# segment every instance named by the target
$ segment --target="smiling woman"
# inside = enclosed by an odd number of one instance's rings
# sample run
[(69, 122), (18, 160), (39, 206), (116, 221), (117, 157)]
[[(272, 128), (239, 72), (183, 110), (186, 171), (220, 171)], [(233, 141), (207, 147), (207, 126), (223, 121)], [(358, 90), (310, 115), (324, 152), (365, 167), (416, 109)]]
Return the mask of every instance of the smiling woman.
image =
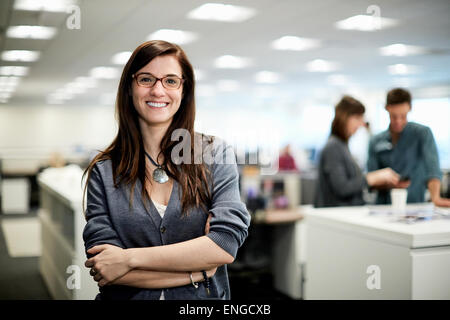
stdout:
[[(194, 84), (193, 69), (184, 52), (179, 46), (163, 41), (154, 40), (144, 43), (135, 50), (123, 70), (116, 101), (116, 109), (119, 128), (117, 135), (112, 144), (94, 158), (85, 172), (88, 176), (86, 199), (86, 224), (83, 235), (88, 259), (85, 264), (101, 288), (97, 299), (231, 299), (226, 265), (233, 261), (239, 248), (247, 237), (250, 217), (245, 205), (240, 200), (236, 162), (200, 163), (194, 161), (194, 152), (189, 160), (176, 165), (172, 157), (172, 151), (180, 142), (193, 152), (195, 146), (205, 153), (213, 153), (216, 160), (224, 156), (235, 160), (233, 151), (230, 146), (223, 147), (219, 140), (193, 131), (195, 115)], [(176, 129), (184, 129), (191, 138), (181, 142), (171, 140)]]

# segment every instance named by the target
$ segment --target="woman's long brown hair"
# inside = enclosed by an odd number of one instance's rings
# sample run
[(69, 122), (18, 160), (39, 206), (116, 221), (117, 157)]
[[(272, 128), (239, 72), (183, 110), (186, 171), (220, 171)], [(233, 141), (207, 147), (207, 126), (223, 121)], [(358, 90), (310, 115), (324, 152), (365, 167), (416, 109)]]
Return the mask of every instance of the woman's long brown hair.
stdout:
[(363, 104), (359, 101), (351, 96), (346, 95), (342, 97), (342, 98), (335, 107), (335, 114), (334, 118), (332, 122), (331, 130), (331, 134), (335, 135), (345, 142), (348, 142), (349, 138), (347, 131), (347, 124), (348, 120), (351, 115), (361, 115), (365, 113), (365, 108)]
[[(146, 181), (150, 179), (150, 173), (146, 170), (144, 145), (138, 120), (138, 114), (134, 107), (132, 95), (132, 75), (146, 65), (157, 56), (170, 55), (176, 57), (181, 67), (184, 80), (183, 87), (183, 97), (179, 109), (175, 114), (167, 131), (159, 146), (165, 160), (162, 164), (169, 176), (179, 183), (182, 191), (181, 200), (183, 215), (188, 213), (189, 209), (200, 206), (206, 213), (211, 201), (211, 191), (209, 186), (210, 172), (204, 164), (194, 164), (194, 131), (195, 109), (195, 98), (194, 94), (195, 84), (193, 69), (184, 51), (177, 45), (162, 40), (153, 40), (142, 44), (134, 50), (122, 73), (116, 99), (116, 118), (118, 122), (118, 133), (112, 143), (103, 151), (96, 155), (85, 171), (83, 177), (87, 174), (84, 197), (92, 171), (97, 162), (105, 160), (111, 160), (112, 164), (114, 183), (115, 188), (122, 184), (131, 187), (130, 198), (130, 209), (132, 205), (133, 193), (138, 178), (142, 184), (142, 197), (148, 199), (148, 194), (145, 189)], [(184, 129), (189, 132), (191, 139), (191, 163), (174, 164), (171, 158), (172, 149), (179, 142), (171, 140), (172, 132), (176, 129)]]

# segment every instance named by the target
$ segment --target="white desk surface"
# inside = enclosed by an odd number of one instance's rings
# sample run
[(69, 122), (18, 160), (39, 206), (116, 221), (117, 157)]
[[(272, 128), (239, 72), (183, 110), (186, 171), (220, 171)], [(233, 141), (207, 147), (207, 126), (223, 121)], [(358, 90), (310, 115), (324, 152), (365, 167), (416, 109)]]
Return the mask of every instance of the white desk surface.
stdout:
[(77, 165), (70, 165), (62, 168), (50, 168), (43, 171), (38, 177), (38, 182), (40, 186), (45, 188), (57, 196), (64, 202), (76, 208), (82, 205), (83, 186), (81, 184), (83, 171)]
[[(400, 220), (389, 212), (390, 206), (382, 205), (376, 206), (341, 207), (329, 208), (308, 208), (302, 211), (305, 217), (305, 220), (308, 225), (321, 225), (329, 228), (343, 230), (359, 234), (367, 237), (380, 239), (382, 241), (396, 244), (412, 248), (421, 248), (437, 246), (446, 246), (450, 245), (450, 216), (443, 216), (434, 214), (430, 218), (409, 223), (404, 220)], [(424, 203), (420, 204), (411, 204), (407, 206), (407, 212), (417, 211), (426, 212), (430, 215), (433, 211), (433, 205), (429, 203)]]

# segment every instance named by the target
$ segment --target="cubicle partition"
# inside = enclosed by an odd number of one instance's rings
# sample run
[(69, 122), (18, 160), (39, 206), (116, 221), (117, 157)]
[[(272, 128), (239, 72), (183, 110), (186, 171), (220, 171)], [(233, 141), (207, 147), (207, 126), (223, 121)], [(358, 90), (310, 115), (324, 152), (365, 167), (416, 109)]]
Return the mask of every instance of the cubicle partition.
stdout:
[(94, 299), (98, 291), (97, 283), (93, 280), (84, 264), (86, 258), (82, 234), (85, 222), (82, 206), (82, 193), (81, 180), (82, 172), (79, 167), (73, 165), (62, 168), (51, 168), (44, 171), (38, 178), (38, 183), (40, 188), (41, 206), (39, 212), (39, 218), (42, 230), (42, 254), (40, 258), (40, 272), (51, 294), (54, 299)]

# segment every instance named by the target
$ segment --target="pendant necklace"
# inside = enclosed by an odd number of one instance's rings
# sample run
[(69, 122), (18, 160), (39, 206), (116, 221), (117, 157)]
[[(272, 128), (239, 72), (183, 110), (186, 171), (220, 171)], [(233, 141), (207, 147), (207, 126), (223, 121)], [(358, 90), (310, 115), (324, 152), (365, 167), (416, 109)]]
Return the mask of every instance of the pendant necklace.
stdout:
[(152, 176), (154, 181), (158, 182), (158, 183), (162, 184), (168, 181), (169, 179), (168, 175), (162, 167), (162, 166), (158, 164), (152, 159), (148, 153), (144, 151), (146, 155), (152, 163), (153, 165), (157, 167), (153, 172), (153, 174)]

